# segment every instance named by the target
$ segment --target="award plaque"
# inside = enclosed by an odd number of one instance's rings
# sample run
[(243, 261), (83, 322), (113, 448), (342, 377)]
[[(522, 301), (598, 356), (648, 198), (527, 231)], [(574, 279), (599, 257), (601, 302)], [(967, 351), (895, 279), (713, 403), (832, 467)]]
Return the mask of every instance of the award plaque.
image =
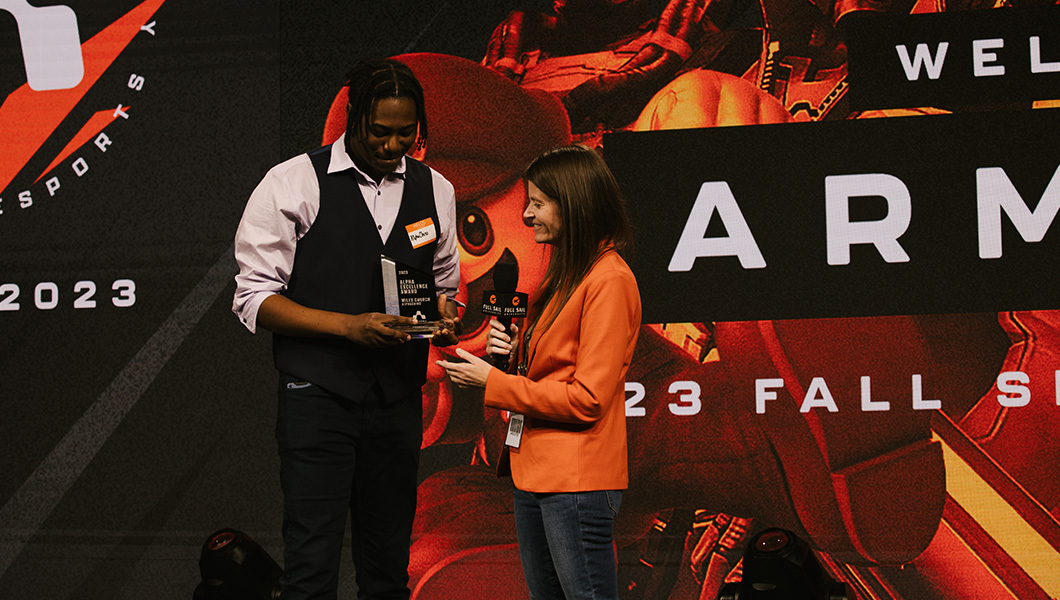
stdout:
[(381, 260), (385, 313), (389, 315), (397, 315), (415, 317), (417, 321), (416, 325), (388, 324), (392, 328), (407, 332), (414, 338), (429, 338), (440, 327), (435, 286), (433, 274), (425, 273), (381, 254)]

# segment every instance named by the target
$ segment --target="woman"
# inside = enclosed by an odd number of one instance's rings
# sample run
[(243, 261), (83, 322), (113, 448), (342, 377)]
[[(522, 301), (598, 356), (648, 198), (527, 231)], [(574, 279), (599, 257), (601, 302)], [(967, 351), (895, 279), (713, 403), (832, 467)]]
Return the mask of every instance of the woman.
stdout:
[(549, 263), (541, 286), (531, 303), (522, 345), (515, 325), (510, 337), (497, 321), (492, 321), (487, 350), (491, 358), (518, 356), (517, 373), (507, 374), (460, 348), (456, 353), (468, 362), (438, 361), (456, 385), (485, 387), (485, 405), (512, 412), (505, 452), (515, 484), (515, 516), (522, 564), (531, 599), (618, 599), (612, 525), (628, 482), (624, 395), (624, 379), (632, 357), (640, 325), (641, 309), (636, 279), (618, 252), (631, 245), (631, 231), (616, 181), (603, 160), (591, 149), (572, 145), (550, 151), (532, 161), (525, 174), (528, 202), (522, 218), (533, 229), (535, 242), (550, 245)]

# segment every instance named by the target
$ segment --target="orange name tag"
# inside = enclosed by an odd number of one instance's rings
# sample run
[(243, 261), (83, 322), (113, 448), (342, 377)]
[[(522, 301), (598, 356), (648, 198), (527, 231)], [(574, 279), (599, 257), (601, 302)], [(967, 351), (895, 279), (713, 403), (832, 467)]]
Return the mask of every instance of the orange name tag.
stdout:
[(437, 237), (436, 227), (432, 219), (430, 217), (405, 226), (407, 232), (413, 248), (418, 248), (435, 241)]

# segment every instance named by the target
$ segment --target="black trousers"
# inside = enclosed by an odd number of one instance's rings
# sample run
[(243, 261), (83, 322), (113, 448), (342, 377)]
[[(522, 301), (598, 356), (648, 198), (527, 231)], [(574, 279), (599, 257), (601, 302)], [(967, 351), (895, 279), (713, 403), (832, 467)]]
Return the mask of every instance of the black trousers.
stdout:
[(417, 471), (422, 434), (422, 403), (420, 391), (403, 399), (384, 399), (378, 385), (360, 401), (351, 401), (281, 373), (276, 434), (281, 464), (281, 481), (284, 497), (284, 600), (333, 599), (337, 598), (338, 576), (347, 513), (351, 520), (351, 548), (360, 599), (409, 599), (408, 578), (409, 545), (416, 505)]

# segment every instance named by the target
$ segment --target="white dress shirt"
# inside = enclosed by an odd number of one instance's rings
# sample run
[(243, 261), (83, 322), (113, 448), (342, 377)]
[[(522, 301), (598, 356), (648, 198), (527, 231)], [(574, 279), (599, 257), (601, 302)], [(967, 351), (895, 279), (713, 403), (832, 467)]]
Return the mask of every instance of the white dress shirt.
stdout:
[[(258, 309), (266, 297), (286, 290), (293, 266), (297, 242), (306, 234), (316, 218), (320, 204), (319, 183), (308, 154), (301, 154), (270, 169), (251, 195), (237, 230), (235, 240), (235, 255), (239, 268), (233, 310), (250, 331), (255, 332)], [(404, 189), (405, 157), (394, 172), (386, 175), (378, 184), (357, 167), (345, 150), (345, 134), (332, 144), (328, 174), (353, 168), (362, 195), (384, 244), (394, 227)], [(454, 300), (459, 282), (459, 255), (455, 224), (457, 219), (454, 186), (435, 170), (431, 169), (434, 197), (439, 223), (433, 269), (437, 291)]]

